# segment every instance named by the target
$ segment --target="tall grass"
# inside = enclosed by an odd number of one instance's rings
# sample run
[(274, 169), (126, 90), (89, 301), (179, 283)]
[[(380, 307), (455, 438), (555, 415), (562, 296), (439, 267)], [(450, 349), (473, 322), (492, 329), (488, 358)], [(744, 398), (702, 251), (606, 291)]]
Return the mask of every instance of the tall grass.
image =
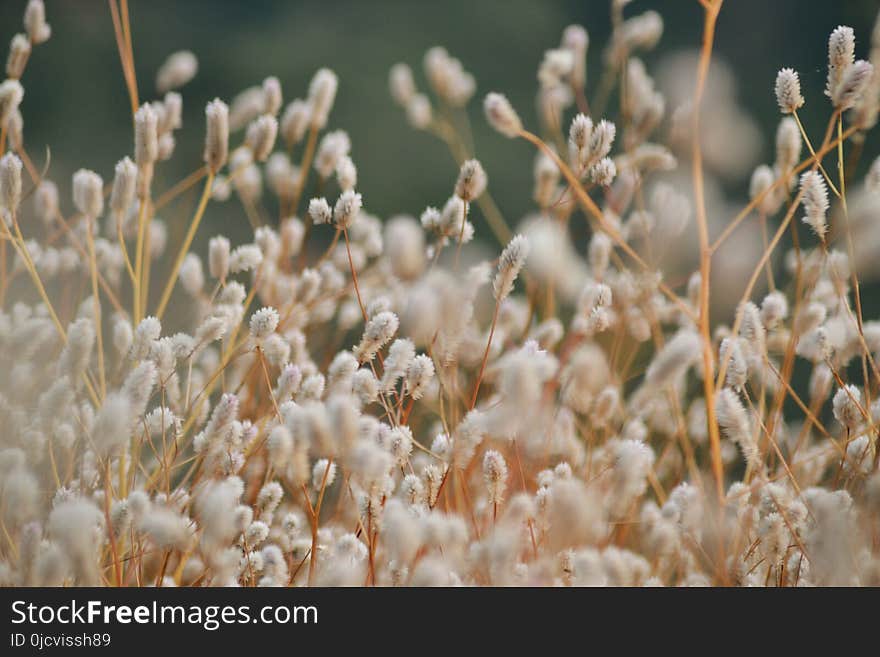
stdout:
[[(7, 585), (209, 586), (404, 585), (702, 585), (880, 585), (879, 322), (863, 317), (862, 294), (874, 257), (870, 221), (880, 209), (880, 162), (859, 162), (880, 105), (880, 21), (873, 29), (868, 60), (855, 60), (855, 31), (840, 26), (830, 34), (827, 88), (802, 90), (796, 70), (779, 71), (775, 90), (782, 117), (774, 141), (775, 161), (754, 168), (748, 198), (731, 214), (716, 198), (717, 145), (748, 139), (747, 126), (731, 122), (720, 135), (713, 114), (732, 110), (712, 87), (714, 38), (723, 0), (698, 0), (703, 9), (702, 45), (692, 64), (693, 92), (672, 107), (649, 73), (664, 24), (658, 12), (624, 13), (625, 2), (612, 1), (610, 36), (601, 53), (582, 26), (570, 25), (538, 65), (538, 126), (527, 126), (502, 92), (484, 94), (484, 118), (504, 137), (534, 146), (534, 174), (534, 204), (515, 222), (493, 201), (492, 178), (476, 157), (467, 112), (478, 87), (463, 63), (436, 46), (424, 58), (425, 93), (408, 63), (397, 63), (389, 73), (390, 93), (411, 126), (443, 140), (460, 169), (449, 173), (450, 199), (384, 220), (370, 214), (370, 190), (360, 188), (351, 135), (333, 125), (332, 107), (345, 85), (330, 69), (319, 69), (302, 97), (283, 104), (282, 82), (272, 76), (230, 101), (207, 104), (203, 162), (186, 162), (187, 177), (167, 185), (154, 175), (174, 156), (184, 88), (199, 67), (191, 52), (173, 53), (156, 75), (157, 100), (137, 78), (128, 1), (108, 0), (130, 110), (134, 149), (122, 144), (111, 184), (85, 168), (74, 173), (72, 205), (59, 198), (52, 165), (40, 171), (30, 157), (21, 109), (23, 72), (51, 34), (41, 0), (30, 0), (0, 88), (0, 239), (0, 583)], [(204, 253), (196, 249), (218, 203), (237, 203), (254, 239), (241, 245), (215, 234)], [(811, 135), (797, 112), (806, 103), (829, 106), (825, 132)], [(171, 232), (157, 214), (190, 195), (195, 209)], [(604, 73), (595, 85), (585, 78), (587, 57), (603, 57)]]

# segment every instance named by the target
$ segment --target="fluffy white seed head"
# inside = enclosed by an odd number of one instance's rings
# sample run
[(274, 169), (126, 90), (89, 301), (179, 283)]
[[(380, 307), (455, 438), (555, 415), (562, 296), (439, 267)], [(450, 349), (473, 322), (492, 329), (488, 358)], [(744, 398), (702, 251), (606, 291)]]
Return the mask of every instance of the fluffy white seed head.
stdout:
[(800, 187), (802, 195), (802, 203), (806, 214), (802, 221), (808, 224), (819, 237), (823, 239), (827, 231), (827, 224), (826, 215), (829, 205), (827, 188), (823, 177), (819, 172), (812, 170), (801, 174)]
[(533, 194), (533, 198), (537, 204), (543, 208), (550, 206), (555, 200), (559, 180), (561, 173), (553, 160), (543, 152), (539, 152), (536, 156), (533, 171), (535, 184)]
[(278, 114), (283, 104), (283, 99), (280, 81), (277, 77), (271, 76), (263, 80), (262, 88), (264, 104), (263, 110), (264, 114), (274, 116)]
[(273, 149), (278, 129), (278, 123), (275, 117), (269, 114), (264, 114), (251, 123), (247, 130), (246, 139), (246, 143), (253, 153), (253, 159), (259, 162), (263, 162), (267, 160)]
[(229, 129), (229, 107), (219, 99), (215, 99), (207, 104), (205, 112), (206, 116), (206, 134), (203, 159), (210, 169), (215, 175), (226, 162), (228, 157)]
[(402, 107), (406, 107), (416, 93), (416, 89), (411, 68), (406, 63), (397, 63), (391, 67), (389, 74), (389, 87), (391, 95), (395, 102)]
[(295, 99), (288, 104), (282, 116), (280, 127), (281, 134), (287, 146), (290, 147), (300, 142), (303, 138), (310, 122), (311, 108), (307, 101), (300, 99)]
[(487, 95), (484, 101), (484, 111), (488, 121), (493, 128), (502, 134), (510, 138), (517, 137), (523, 128), (520, 118), (515, 111), (506, 97), (500, 93), (492, 92)]
[(156, 90), (161, 94), (183, 87), (195, 77), (198, 71), (198, 60), (191, 51), (183, 50), (170, 54), (158, 70), (156, 76)]
[(742, 390), (746, 382), (748, 374), (748, 368), (739, 339), (732, 338), (726, 338), (722, 340), (719, 349), (719, 361), (727, 363), (726, 380), (726, 385), (736, 391)]
[(176, 145), (176, 140), (172, 132), (168, 131), (169, 132), (160, 133), (158, 145), (159, 145), (158, 155), (158, 159), (162, 161), (167, 161), (173, 156)]
[(139, 323), (134, 332), (130, 355), (133, 360), (140, 360), (145, 358), (149, 355), (150, 349), (154, 341), (158, 340), (161, 334), (161, 323), (155, 316), (148, 316)]
[(669, 340), (655, 356), (648, 368), (645, 378), (645, 384), (651, 389), (663, 388), (671, 384), (698, 360), (701, 352), (702, 342), (699, 334), (692, 330), (682, 330)]
[(740, 324), (739, 335), (744, 339), (749, 351), (752, 353), (760, 356), (764, 354), (766, 350), (766, 330), (762, 320), (760, 311), (756, 305), (752, 301), (748, 301), (740, 305), (738, 312), (740, 316)]
[(606, 59), (611, 62), (620, 61), (629, 53), (635, 50), (649, 50), (655, 47), (663, 33), (663, 20), (658, 12), (650, 10), (626, 19), (614, 33), (612, 42), (606, 52)]
[(771, 167), (762, 164), (755, 168), (751, 177), (750, 182), (749, 193), (751, 200), (757, 201), (757, 208), (760, 213), (766, 216), (774, 214), (779, 208), (783, 199), (782, 195), (777, 190), (773, 190), (772, 187), (776, 180), (776, 176)]
[(234, 249), (230, 255), (230, 273), (238, 273), (253, 270), (260, 266), (263, 260), (262, 252), (258, 246), (254, 244), (244, 244)]
[(161, 103), (162, 111), (160, 115), (159, 133), (163, 134), (182, 127), (182, 121), (183, 103), (182, 96), (176, 92), (166, 92)]
[(361, 340), (354, 350), (355, 356), (362, 362), (370, 361), (375, 357), (379, 350), (393, 338), (399, 326), (399, 319), (395, 313), (388, 311), (382, 311), (371, 317), (367, 323)]
[(158, 157), (158, 115), (151, 104), (145, 102), (137, 111), (134, 116), (135, 126), (135, 161), (140, 168), (154, 163)]
[(651, 448), (641, 441), (627, 439), (615, 443), (613, 452), (614, 462), (612, 472), (612, 493), (609, 497), (611, 514), (615, 517), (623, 517), (628, 511), (636, 499), (643, 494), (646, 488), (648, 475), (655, 460), (655, 455)]
[(127, 443), (131, 433), (133, 416), (131, 402), (126, 395), (118, 392), (108, 394), (95, 418), (92, 434), (96, 450), (100, 453), (107, 454), (120, 448)]
[(413, 399), (418, 400), (423, 396), (435, 373), (435, 369), (434, 364), (431, 358), (424, 353), (415, 357), (408, 366), (406, 371), (405, 382), (406, 391)]
[(405, 476), (401, 483), (400, 490), (403, 497), (409, 505), (417, 507), (425, 502), (425, 486), (421, 478), (414, 474), (410, 474)]
[(569, 128), (569, 147), (572, 152), (573, 160), (576, 161), (580, 158), (579, 154), (586, 151), (593, 131), (593, 125), (592, 121), (587, 115), (580, 113), (575, 116), (572, 121)]
[(24, 130), (23, 118), (20, 110), (15, 110), (9, 117), (6, 123), (7, 133), (7, 140), (10, 150), (21, 150), (23, 147), (23, 128)]
[(21, 172), (22, 164), (18, 156), (8, 151), (0, 160), (0, 208), (10, 213), (16, 213), (21, 200), (22, 188)]
[(32, 43), (37, 44), (43, 43), (49, 39), (51, 35), (51, 29), (50, 25), (46, 23), (45, 12), (45, 8), (43, 0), (29, 0), (24, 13), (24, 25), (29, 38)]
[(0, 125), (6, 124), (10, 117), (17, 111), (22, 101), (24, 94), (24, 90), (21, 84), (16, 80), (8, 79), (0, 83)]
[(852, 109), (862, 97), (869, 85), (874, 74), (874, 67), (869, 61), (859, 60), (852, 64), (846, 71), (831, 96), (833, 105), (840, 110)]
[(310, 218), (315, 225), (329, 224), (332, 220), (333, 216), (333, 212), (329, 204), (324, 197), (311, 199), (309, 203), (308, 212)]
[(723, 388), (716, 393), (715, 406), (717, 421), (724, 434), (731, 440), (739, 445), (749, 465), (754, 468), (759, 467), (760, 463), (760, 453), (754, 439), (748, 414), (738, 395), (731, 388)]
[(833, 398), (832, 408), (835, 419), (849, 431), (855, 430), (862, 421), (862, 414), (859, 408), (862, 402), (862, 393), (856, 386), (849, 384), (838, 389)]
[(586, 81), (586, 63), (587, 51), (589, 44), (589, 36), (585, 28), (580, 25), (573, 24), (566, 27), (562, 34), (561, 46), (572, 53), (573, 65), (571, 73), (572, 80), (577, 88), (583, 88)]
[(802, 147), (802, 137), (800, 131), (794, 118), (790, 117), (786, 117), (781, 120), (777, 130), (775, 142), (776, 152), (776, 166), (783, 172), (788, 172), (795, 168), (800, 159)]
[(49, 515), (47, 524), (48, 534), (60, 549), (64, 559), (72, 567), (75, 584), (86, 586), (98, 586), (100, 582), (99, 563), (102, 537), (105, 529), (103, 515), (97, 506), (83, 497), (71, 497), (61, 501), (54, 507)]
[(804, 105), (804, 99), (801, 93), (800, 81), (798, 74), (794, 69), (788, 68), (783, 68), (778, 72), (775, 84), (775, 91), (777, 102), (783, 114), (791, 114)]
[(219, 280), (224, 280), (229, 272), (230, 260), (230, 242), (225, 236), (215, 236), (209, 240), (209, 270), (212, 277)]
[(593, 129), (588, 145), (588, 158), (584, 165), (591, 165), (596, 162), (607, 156), (610, 151), (616, 135), (616, 127), (614, 123), (603, 119)]
[(854, 61), (855, 37), (853, 29), (847, 26), (838, 26), (830, 35), (828, 43), (828, 72), (825, 92), (832, 100), (845, 74)]
[(346, 190), (341, 194), (336, 203), (333, 210), (333, 220), (338, 228), (348, 228), (357, 217), (362, 208), (362, 195), (351, 190)]
[(378, 381), (373, 373), (368, 369), (362, 368), (355, 373), (352, 380), (352, 391), (364, 406), (365, 405), (372, 403), (378, 398), (380, 386)]
[(36, 189), (34, 196), (34, 209), (37, 216), (44, 225), (49, 225), (54, 222), (59, 211), (59, 197), (57, 185), (53, 182), (49, 180), (43, 180)]
[(94, 324), (92, 320), (87, 318), (81, 318), (71, 323), (67, 330), (68, 338), (67, 343), (62, 351), (59, 361), (59, 369), (68, 375), (75, 382), (85, 371), (89, 364), (95, 340)]
[(415, 94), (409, 101), (406, 106), (406, 113), (408, 122), (415, 128), (419, 130), (424, 130), (428, 128), (431, 123), (433, 116), (433, 112), (429, 98), (423, 94)]
[(472, 159), (466, 161), (462, 164), (457, 182), (455, 188), (455, 194), (465, 202), (469, 202), (473, 201), (481, 195), (486, 188), (487, 180), (486, 174), (482, 166), (478, 160)]
[(137, 178), (138, 174), (137, 167), (130, 158), (125, 157), (116, 164), (113, 184), (110, 199), (110, 209), (121, 218), (125, 215), (135, 199), (137, 188)]
[(197, 254), (193, 253), (188, 253), (184, 259), (180, 269), (179, 278), (182, 286), (187, 293), (195, 297), (201, 293), (204, 287), (205, 279), (201, 260)]
[(134, 335), (131, 325), (128, 320), (123, 317), (117, 317), (114, 321), (113, 326), (112, 339), (114, 347), (118, 355), (123, 356), (129, 353), (133, 342)]
[(445, 48), (437, 46), (429, 49), (426, 53), (424, 59), (424, 67), (427, 79), (432, 89), (439, 98), (454, 107), (462, 107), (469, 101), (476, 89), (475, 81), (472, 75), (464, 70), (462, 63), (457, 59), (449, 55)]
[(508, 466), (503, 456), (497, 450), (487, 450), (484, 455), (482, 465), (483, 475), (488, 494), (488, 500), (490, 504), (498, 504), (503, 500), (507, 485), (508, 471)]
[(397, 464), (402, 467), (406, 464), (411, 454), (413, 446), (413, 437), (411, 429), (407, 426), (403, 425), (392, 428), (387, 439), (389, 451)]
[(326, 459), (318, 459), (315, 463), (312, 470), (312, 486), (315, 491), (329, 488), (334, 482), (336, 475), (336, 462), (330, 462)]
[(387, 357), (384, 361), (381, 383), (381, 387), (384, 392), (388, 392), (394, 388), (400, 378), (404, 376), (411, 362), (415, 356), (415, 348), (412, 341), (406, 338), (402, 338), (394, 341), (389, 348)]
[(332, 175), (341, 159), (349, 154), (351, 150), (351, 140), (347, 132), (343, 130), (336, 130), (331, 132), (326, 133), (319, 143), (314, 162), (314, 167), (323, 181)]
[(74, 204), (80, 213), (92, 219), (99, 217), (103, 211), (104, 202), (103, 193), (103, 180), (97, 173), (83, 168), (73, 174), (73, 196)]
[(346, 393), (350, 391), (353, 377), (358, 368), (358, 363), (356, 358), (350, 353), (346, 351), (340, 351), (334, 358), (327, 370), (327, 376), (329, 387), (342, 393)]
[[(587, 256), (593, 276), (597, 280), (603, 279), (611, 261), (611, 253), (614, 247), (610, 237), (604, 232), (597, 230), (590, 239), (590, 244), (587, 248)], [(610, 305), (610, 302), (601, 305)]]
[[(140, 418), (145, 412), (153, 388), (157, 381), (159, 373), (157, 366), (152, 360), (145, 360), (134, 368), (125, 379), (121, 392), (129, 401), (132, 418)], [(168, 343), (164, 341), (154, 342), (154, 347), (161, 349)], [(156, 358), (155, 349), (150, 358)], [(162, 360), (160, 356), (157, 360)]]
[(6, 74), (7, 78), (16, 80), (21, 78), (23, 73), (31, 51), (31, 45), (27, 36), (23, 34), (16, 34), (11, 41), (6, 66)]
[(617, 174), (617, 169), (614, 162), (611, 158), (605, 157), (596, 162), (590, 169), (589, 174), (592, 182), (602, 187), (609, 187), (613, 182)]
[(768, 294), (761, 303), (761, 318), (764, 326), (770, 329), (775, 328), (779, 323), (787, 318), (788, 314), (788, 301), (784, 293), (780, 291), (775, 291)]
[(529, 243), (526, 237), (522, 235), (516, 235), (504, 249), (499, 260), (498, 270), (493, 283), (494, 298), (499, 302), (505, 299), (511, 292), (515, 281), (526, 260), (529, 250)]
[(353, 191), (357, 183), (357, 169), (354, 163), (350, 157), (346, 155), (340, 158), (335, 170), (338, 184), (343, 191)]
[(278, 326), (280, 319), (278, 312), (274, 308), (268, 307), (264, 307), (255, 312), (252, 316), (250, 322), (250, 335), (255, 342), (260, 343), (275, 331)]
[(310, 121), (312, 128), (319, 129), (325, 126), (334, 103), (338, 85), (338, 79), (335, 73), (327, 68), (323, 68), (316, 72), (310, 83), (309, 90), (309, 101), (311, 109)]

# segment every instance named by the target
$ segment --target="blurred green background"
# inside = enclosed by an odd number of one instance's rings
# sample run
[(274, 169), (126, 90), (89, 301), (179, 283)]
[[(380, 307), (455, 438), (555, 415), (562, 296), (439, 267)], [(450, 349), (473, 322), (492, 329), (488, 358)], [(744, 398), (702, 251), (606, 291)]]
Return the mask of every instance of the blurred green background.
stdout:
[[(349, 131), (366, 209), (384, 218), (402, 212), (417, 215), (428, 204), (441, 205), (450, 193), (458, 170), (442, 142), (409, 127), (401, 110), (391, 102), (387, 88), (387, 71), (394, 62), (406, 61), (415, 69), (420, 88), (426, 87), (421, 67), (423, 52), (433, 45), (443, 45), (475, 75), (479, 91), (469, 107), (477, 153), (489, 174), (491, 189), (508, 222), (515, 225), (531, 208), (532, 149), (527, 144), (502, 138), (489, 129), (482, 116), (481, 99), (490, 90), (504, 91), (529, 125), (535, 126), (536, 71), (545, 50), (558, 45), (563, 27), (574, 22), (584, 25), (590, 33), (588, 96), (593, 95), (609, 30), (609, 0), (452, 0), (440, 2), (342, 0), (337, 2), (246, 0), (129, 0), (137, 74), (142, 101), (154, 98), (155, 71), (169, 53), (188, 48), (197, 54), (201, 66), (197, 78), (183, 89), (184, 123), (174, 160), (161, 166), (156, 180), (160, 191), (200, 165), (205, 103), (216, 95), (228, 101), (242, 89), (275, 74), (282, 81), (285, 102), (305, 94), (311, 74), (322, 65), (334, 68), (341, 80), (330, 127)], [(117, 53), (108, 2), (100, 0), (46, 0), (47, 18), (54, 30), (50, 42), (35, 49), (24, 77), (25, 141), (38, 165), (48, 144), (52, 152), (51, 176), (67, 194), (71, 172), (80, 167), (93, 168), (110, 180), (114, 162), (132, 151), (130, 112)], [(799, 70), (808, 102), (801, 115), (810, 132), (822, 131), (830, 109), (823, 95), (827, 36), (838, 23), (854, 26), (859, 41), (857, 55), (864, 57), (878, 6), (876, 0), (727, 0), (718, 25), (716, 53), (731, 65), (737, 77), (739, 103), (754, 116), (765, 137), (761, 161), (772, 161), (772, 136), (779, 118), (773, 93), (774, 74), (783, 65)], [(646, 57), (649, 73), (662, 54), (700, 46), (703, 13), (696, 0), (636, 1), (627, 6), (627, 15), (656, 8), (665, 18), (665, 32), (657, 52)], [(207, 220), (233, 236), (246, 234), (247, 223), (238, 202), (211, 206)], [(1, 0), (0, 37), (7, 40), (20, 29), (25, 0)], [(877, 151), (875, 134), (865, 146), (868, 157)], [(733, 182), (731, 192), (744, 192), (746, 181)], [(171, 236), (180, 231), (172, 215)]]

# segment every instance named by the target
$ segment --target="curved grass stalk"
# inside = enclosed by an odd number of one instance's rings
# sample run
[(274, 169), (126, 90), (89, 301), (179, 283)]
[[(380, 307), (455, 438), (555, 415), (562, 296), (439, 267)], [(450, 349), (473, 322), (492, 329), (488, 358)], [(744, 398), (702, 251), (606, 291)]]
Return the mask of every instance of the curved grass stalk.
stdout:
[(87, 241), (89, 249), (89, 257), (92, 289), (94, 318), (98, 355), (98, 364), (101, 399), (106, 398), (106, 376), (104, 358), (102, 316), (98, 284), (97, 267), (94, 239), (92, 228), (94, 219), (88, 217), (87, 232)]
[(188, 252), (200, 223), (205, 211), (210, 195), (214, 177), (213, 173), (209, 171), (200, 201), (172, 268), (171, 273), (160, 298), (159, 304), (155, 315), (161, 319), (166, 309), (184, 259)]
[[(724, 482), (720, 435), (714, 407), (715, 391), (715, 382), (710, 373), (714, 370), (714, 359), (710, 321), (709, 291), (711, 278), (711, 249), (709, 241), (702, 164), (702, 154), (700, 138), (702, 101), (712, 53), (716, 21), (724, 0), (717, 0), (705, 6), (703, 44), (700, 57), (692, 118), (693, 145), (692, 150), (692, 172), (694, 184), (695, 207), (700, 249), (700, 272), (701, 278), (698, 325), (702, 338), (703, 367), (706, 374), (703, 378), (712, 467), (720, 509), (724, 499)], [(721, 547), (721, 563), (723, 564), (723, 543)]]

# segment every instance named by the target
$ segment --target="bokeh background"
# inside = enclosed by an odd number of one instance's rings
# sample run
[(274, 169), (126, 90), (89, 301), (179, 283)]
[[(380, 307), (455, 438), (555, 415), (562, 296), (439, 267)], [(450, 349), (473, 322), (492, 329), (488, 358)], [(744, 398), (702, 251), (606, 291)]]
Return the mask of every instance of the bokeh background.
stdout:
[[(511, 226), (531, 211), (532, 149), (527, 143), (504, 139), (486, 126), (480, 103), (486, 91), (504, 91), (529, 125), (535, 126), (536, 71), (545, 50), (557, 46), (564, 26), (580, 22), (590, 33), (588, 97), (594, 93), (609, 32), (609, 0), (449, 0), (431, 3), (408, 0), (273, 1), (269, 0), (129, 0), (136, 66), (142, 101), (155, 98), (155, 71), (168, 54), (186, 48), (197, 54), (201, 68), (195, 80), (183, 88), (184, 122), (174, 159), (159, 168), (156, 185), (162, 190), (199, 166), (204, 130), (203, 107), (215, 95), (229, 101), (240, 91), (274, 74), (281, 80), (286, 101), (305, 95), (310, 76), (323, 65), (339, 73), (340, 87), (329, 127), (349, 131), (366, 209), (383, 218), (402, 212), (417, 216), (427, 204), (441, 205), (450, 193), (458, 170), (444, 144), (430, 135), (413, 130), (388, 95), (387, 76), (390, 65), (403, 60), (415, 69), (421, 89), (426, 87), (421, 65), (423, 54), (430, 46), (443, 45), (476, 77), (478, 92), (468, 108), (477, 156), (488, 171), (492, 193)], [(50, 176), (68, 193), (70, 174), (80, 166), (94, 169), (110, 180), (114, 162), (132, 151), (131, 120), (108, 4), (101, 0), (46, 0), (47, 16), (54, 30), (50, 42), (35, 49), (24, 78), (25, 141), (36, 162), (42, 163), (47, 145), (51, 150)], [(819, 141), (830, 111), (824, 89), (827, 35), (838, 23), (854, 26), (858, 38), (857, 55), (865, 58), (878, 4), (875, 0), (728, 0), (722, 10), (717, 33), (716, 58), (729, 66), (724, 103), (738, 105), (736, 119), (751, 127), (743, 165), (717, 178), (723, 194), (742, 203), (752, 167), (773, 159), (773, 133), (780, 119), (773, 92), (774, 75), (781, 66), (792, 66), (800, 72), (807, 103), (801, 114), (807, 128)], [(636, 1), (627, 6), (627, 15), (654, 8), (664, 16), (665, 30), (659, 48), (645, 57), (649, 72), (668, 86), (691, 89), (694, 81), (668, 61), (700, 45), (703, 15), (697, 0)], [(240, 205), (234, 201), (211, 205), (200, 239), (220, 230), (239, 240), (250, 231)], [(24, 0), (1, 0), (0, 37), (7, 39), (20, 29)], [(199, 190), (167, 209), (171, 238), (182, 234)], [(867, 140), (860, 173), (878, 151), (876, 133)], [(735, 133), (732, 126), (713, 126), (716, 134)], [(713, 217), (716, 226), (730, 217)]]

